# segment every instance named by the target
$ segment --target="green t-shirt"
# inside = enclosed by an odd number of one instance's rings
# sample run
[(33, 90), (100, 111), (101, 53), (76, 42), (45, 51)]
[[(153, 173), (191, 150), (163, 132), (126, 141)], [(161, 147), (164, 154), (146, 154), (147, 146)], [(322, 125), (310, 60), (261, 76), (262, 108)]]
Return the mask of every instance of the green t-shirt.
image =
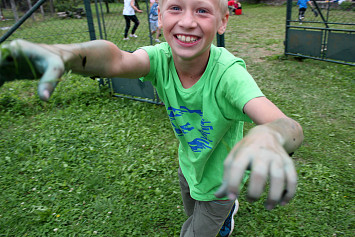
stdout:
[(176, 136), (179, 140), (179, 165), (189, 185), (191, 197), (201, 201), (210, 201), (216, 199), (214, 194), (223, 181), (223, 163), (231, 148), (242, 139), (244, 121), (251, 121), (249, 117), (243, 113), (243, 107), (249, 100), (263, 95), (256, 83), (246, 70), (244, 61), (234, 56), (225, 49), (212, 45), (208, 64), (201, 78), (191, 87), (187, 89), (183, 88), (176, 71), (170, 47), (166, 42), (153, 46), (142, 47), (148, 53), (150, 60), (150, 72), (142, 80), (151, 81), (165, 105)]

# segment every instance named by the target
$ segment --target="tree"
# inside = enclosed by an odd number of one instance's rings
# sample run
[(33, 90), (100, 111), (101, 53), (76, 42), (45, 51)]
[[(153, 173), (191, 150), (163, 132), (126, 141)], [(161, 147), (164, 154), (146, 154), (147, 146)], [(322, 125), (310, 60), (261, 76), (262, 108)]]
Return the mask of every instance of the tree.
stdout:
[(19, 17), (17, 11), (15, 0), (10, 0), (11, 8), (13, 12), (15, 19), (16, 23), (17, 22), (19, 21)]
[(5, 9), (10, 8), (8, 6), (8, 2), (5, 0), (1, 0), (3, 8)]

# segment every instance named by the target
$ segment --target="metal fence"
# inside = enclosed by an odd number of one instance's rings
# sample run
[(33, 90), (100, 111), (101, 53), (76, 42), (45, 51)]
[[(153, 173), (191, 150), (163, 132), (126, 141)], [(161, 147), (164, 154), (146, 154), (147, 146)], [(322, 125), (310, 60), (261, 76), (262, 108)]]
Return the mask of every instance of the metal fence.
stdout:
[[(149, 5), (149, 1), (137, 1), (138, 5), (143, 11), (143, 13), (137, 13), (140, 23), (136, 33), (139, 37), (134, 39), (132, 38), (128, 41), (123, 41), (123, 36), (125, 25), (125, 21), (122, 14), (123, 8), (123, 0), (118, 0), (107, 3), (101, 0), (87, 0), (77, 1), (76, 5), (64, 10), (59, 1), (53, 0), (53, 9), (51, 12), (50, 0), (40, 0), (36, 1), (32, 0), (34, 3), (31, 9), (17, 10), (18, 19), (20, 20), (16, 21), (13, 10), (8, 5), (6, 9), (2, 5), (2, 11), (3, 17), (0, 22), (0, 43), (18, 38), (21, 38), (40, 43), (74, 43), (97, 39), (107, 39), (117, 44), (122, 50), (129, 51), (134, 51), (140, 46), (152, 44), (150, 36), (148, 16)], [(91, 23), (93, 28), (87, 26)]]
[[(55, 0), (54, 3), (54, 7), (53, 11), (50, 10), (49, 1), (45, 0), (40, 0), (35, 3), (31, 9), (22, 10), (18, 9), (16, 11), (19, 19), (18, 21), (12, 8), (6, 8), (2, 5), (2, 11), (3, 17), (0, 23), (0, 36), (1, 34), (0, 43), (18, 38), (26, 39), (38, 43), (75, 43), (90, 40), (88, 29), (88, 24), (84, 13), (80, 19), (75, 17), (61, 17), (56, 9)], [(80, 4), (77, 8), (84, 8), (84, 4)]]
[(286, 38), (285, 41), (285, 54), (290, 55), (303, 57), (350, 65), (355, 65), (355, 3), (351, 1), (344, 1), (340, 3), (340, 1), (318, 1), (312, 0), (313, 7), (308, 7), (303, 17), (299, 15), (299, 6), (295, 3), (298, 1), (287, 0)]

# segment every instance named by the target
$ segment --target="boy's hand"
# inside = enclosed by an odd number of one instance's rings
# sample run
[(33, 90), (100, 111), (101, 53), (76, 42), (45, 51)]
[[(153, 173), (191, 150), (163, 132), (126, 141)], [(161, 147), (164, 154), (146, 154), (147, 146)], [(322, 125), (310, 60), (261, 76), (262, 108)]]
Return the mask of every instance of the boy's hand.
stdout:
[(215, 195), (219, 198), (227, 196), (231, 199), (235, 199), (239, 195), (241, 182), (245, 171), (250, 169), (251, 171), (247, 196), (249, 200), (254, 201), (260, 199), (269, 175), (270, 187), (268, 197), (266, 203), (267, 210), (273, 209), (278, 204), (285, 205), (292, 199), (296, 192), (297, 180), (297, 174), (293, 162), (280, 142), (280, 136), (276, 133), (265, 131), (265, 128), (261, 128), (252, 129), (249, 134), (236, 145), (229, 154), (224, 164), (224, 182)]
[(40, 45), (23, 40), (18, 39), (5, 44), (1, 45), (0, 50), (0, 87), (4, 82), (19, 79), (41, 79), (38, 88), (39, 97), (43, 100), (47, 101), (65, 70), (64, 64), (60, 56), (46, 49)]

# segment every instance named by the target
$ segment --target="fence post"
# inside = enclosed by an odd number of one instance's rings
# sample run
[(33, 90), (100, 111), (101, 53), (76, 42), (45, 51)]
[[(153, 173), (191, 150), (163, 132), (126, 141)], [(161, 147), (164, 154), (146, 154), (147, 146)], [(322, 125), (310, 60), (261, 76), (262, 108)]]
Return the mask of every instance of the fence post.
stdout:
[(221, 35), (217, 33), (217, 46), (220, 47), (225, 47), (225, 45), (224, 34)]
[(285, 56), (288, 51), (288, 42), (289, 38), (288, 31), (290, 24), (290, 22), (292, 14), (292, 0), (287, 0), (287, 5), (286, 18), (286, 22), (285, 39), (284, 44), (285, 48), (284, 52)]
[(151, 31), (151, 26), (149, 18), (150, 16), (150, 6), (148, 5), (148, 1), (146, 0), (145, 3), (146, 1), (146, 6), (147, 16), (148, 24), (149, 30), (148, 28), (150, 40), (150, 44), (153, 45), (153, 37)]
[[(100, 9), (102, 20), (103, 30), (105, 37), (102, 39), (107, 39), (107, 34), (106, 30), (105, 21), (104, 13), (102, 9), (102, 0), (100, 0)], [(107, 10), (109, 9), (107, 4)], [(105, 2), (108, 4), (107, 0)], [(108, 11), (107, 13), (109, 13)]]
[(84, 0), (85, 9), (87, 18), (88, 27), (90, 36), (90, 40), (96, 40), (95, 28), (94, 25), (92, 13), (91, 9), (90, 0)]
[(99, 10), (97, 5), (97, 3), (98, 5), (97, 0), (95, 0), (95, 4), (96, 14), (98, 26), (99, 29), (100, 39), (103, 39), (101, 27), (101, 24)]

